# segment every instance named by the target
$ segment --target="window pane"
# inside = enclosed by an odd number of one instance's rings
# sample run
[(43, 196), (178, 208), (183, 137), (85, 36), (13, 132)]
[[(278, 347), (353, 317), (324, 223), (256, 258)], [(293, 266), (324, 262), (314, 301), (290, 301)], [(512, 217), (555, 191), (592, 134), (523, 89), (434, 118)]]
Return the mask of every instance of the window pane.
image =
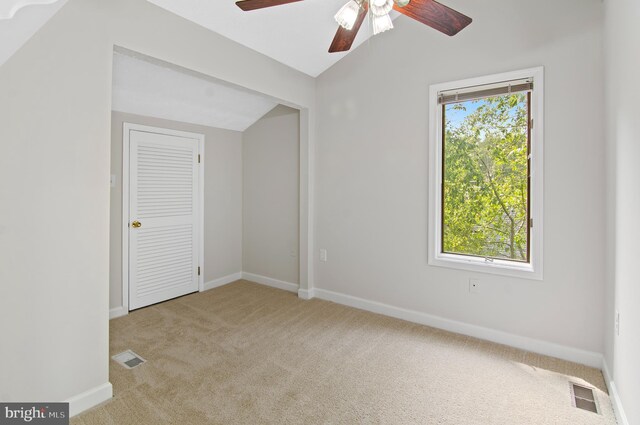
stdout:
[(443, 143), (443, 190), (442, 247), (443, 252), (527, 262), (529, 258), (529, 177), (529, 127), (529, 96), (526, 92), (443, 105), (444, 122)]

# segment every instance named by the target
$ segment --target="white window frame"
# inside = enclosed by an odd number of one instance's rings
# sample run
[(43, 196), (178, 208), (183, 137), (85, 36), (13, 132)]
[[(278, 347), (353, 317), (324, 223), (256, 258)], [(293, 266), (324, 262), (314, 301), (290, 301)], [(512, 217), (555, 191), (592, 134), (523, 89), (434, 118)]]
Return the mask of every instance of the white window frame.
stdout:
[[(429, 162), (430, 166), (429, 183), (428, 265), (437, 266), (476, 272), (538, 280), (542, 280), (543, 276), (543, 148), (544, 122), (544, 67), (538, 67), (516, 71), (432, 85), (429, 91), (429, 128)], [(531, 117), (533, 121), (530, 143), (531, 148), (530, 179), (530, 217), (533, 221), (533, 226), (530, 230), (529, 240), (530, 246), (530, 261), (526, 263), (497, 259), (489, 260), (478, 257), (459, 254), (444, 253), (442, 249), (441, 227), (442, 213), (441, 195), (442, 175), (442, 107), (438, 103), (438, 92), (467, 88), (528, 78), (533, 78), (533, 90), (531, 94)]]

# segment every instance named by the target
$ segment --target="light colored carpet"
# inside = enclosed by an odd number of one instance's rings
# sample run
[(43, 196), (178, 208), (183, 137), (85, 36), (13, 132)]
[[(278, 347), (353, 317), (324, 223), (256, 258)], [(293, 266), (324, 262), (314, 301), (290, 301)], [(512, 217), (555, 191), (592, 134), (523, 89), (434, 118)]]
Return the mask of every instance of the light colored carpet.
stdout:
[[(294, 294), (244, 281), (239, 281), (219, 288), (149, 307), (111, 321), (111, 355), (131, 348), (148, 362), (130, 371), (111, 361), (110, 376), (115, 395), (111, 401), (72, 419), (73, 425), (118, 424), (422, 424), (480, 425), (616, 424), (601, 372), (595, 369), (319, 300), (302, 301)], [(602, 415), (576, 409), (571, 405), (569, 381), (593, 386)]]

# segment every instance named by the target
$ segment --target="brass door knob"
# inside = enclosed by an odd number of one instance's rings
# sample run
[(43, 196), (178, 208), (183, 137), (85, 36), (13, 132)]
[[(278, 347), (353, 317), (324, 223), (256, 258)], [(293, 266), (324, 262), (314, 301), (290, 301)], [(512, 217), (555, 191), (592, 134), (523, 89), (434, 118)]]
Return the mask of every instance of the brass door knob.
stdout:
[(135, 220), (137, 221), (133, 221), (131, 225), (134, 228), (138, 228), (142, 226), (142, 225), (139, 221)]

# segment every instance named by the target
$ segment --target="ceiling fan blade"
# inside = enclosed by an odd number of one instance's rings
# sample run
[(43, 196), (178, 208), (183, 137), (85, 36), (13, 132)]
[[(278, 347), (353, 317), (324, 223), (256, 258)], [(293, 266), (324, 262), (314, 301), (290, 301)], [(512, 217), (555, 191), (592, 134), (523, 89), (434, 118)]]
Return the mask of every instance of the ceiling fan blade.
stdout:
[(452, 36), (456, 34), (467, 26), (472, 22), (471, 18), (460, 13), (433, 0), (411, 0), (405, 7), (399, 7), (394, 3), (393, 9), (420, 22), (446, 34)]
[(243, 0), (241, 1), (237, 1), (236, 5), (244, 11), (248, 11), (270, 7), (275, 6), (286, 4), (294, 2), (303, 1), (301, 0)]
[(340, 25), (329, 48), (329, 53), (349, 51), (354, 41), (367, 13), (366, 3), (364, 3), (365, 6), (361, 8), (352, 29), (351, 30), (347, 30)]

